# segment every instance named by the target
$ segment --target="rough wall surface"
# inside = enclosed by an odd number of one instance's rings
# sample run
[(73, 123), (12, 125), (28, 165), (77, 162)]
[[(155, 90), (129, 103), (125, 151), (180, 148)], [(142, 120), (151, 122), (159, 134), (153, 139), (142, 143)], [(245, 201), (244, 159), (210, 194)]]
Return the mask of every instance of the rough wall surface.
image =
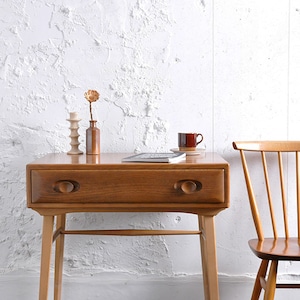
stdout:
[[(88, 105), (83, 95), (87, 89), (97, 89), (102, 97), (94, 106), (94, 114), (101, 129), (101, 151), (106, 152), (165, 151), (176, 146), (178, 131), (199, 131), (204, 134), (207, 151), (217, 151), (231, 163), (232, 196), (230, 209), (220, 214), (217, 219), (219, 272), (231, 276), (243, 276), (256, 272), (257, 261), (249, 250), (246, 242), (254, 233), (250, 214), (244, 201), (245, 189), (240, 181), (241, 171), (237, 154), (232, 151), (231, 142), (238, 139), (299, 139), (300, 94), (298, 81), (300, 77), (300, 0), (280, 1), (222, 1), (190, 0), (186, 1), (124, 0), (103, 1), (97, 0), (2, 0), (0, 4), (0, 203), (0, 273), (4, 274), (21, 269), (39, 271), (41, 217), (26, 208), (25, 185), (25, 164), (48, 152), (67, 152), (70, 148), (68, 114), (72, 111), (80, 112), (80, 148), (85, 149), (85, 132), (89, 118)], [(201, 273), (198, 239), (190, 237), (119, 238), (115, 237), (67, 237), (65, 272), (82, 275), (105, 272), (122, 272), (141, 275), (174, 276), (180, 274), (192, 275)], [(67, 222), (73, 226), (89, 228), (116, 226), (122, 228), (194, 228), (198, 225), (195, 216), (179, 214), (73, 214)], [(294, 265), (286, 264), (281, 272), (298, 273)]]
[[(187, 125), (194, 130), (202, 130), (199, 121), (205, 112), (205, 107), (198, 107), (199, 94), (207, 95), (205, 86), (193, 88), (191, 78), (209, 78), (211, 74), (211, 65), (202, 66), (201, 61), (211, 61), (211, 32), (210, 13), (201, 2), (192, 2), (187, 6), (183, 4), (173, 4), (167, 1), (9, 1), (1, 4), (1, 112), (1, 151), (2, 155), (1, 182), (1, 201), (3, 216), (1, 220), (1, 245), (2, 253), (0, 266), (3, 272), (20, 268), (37, 267), (39, 263), (41, 221), (39, 216), (27, 209), (25, 203), (25, 164), (47, 152), (68, 151), (70, 139), (67, 119), (70, 111), (78, 111), (81, 119), (79, 132), (82, 151), (85, 146), (85, 132), (89, 118), (88, 104), (83, 95), (87, 89), (98, 89), (102, 98), (92, 106), (101, 131), (101, 151), (131, 152), (140, 150), (167, 151), (176, 145), (176, 132)], [(76, 238), (70, 241), (66, 256), (66, 269), (121, 270), (146, 273), (153, 272), (173, 274), (171, 254), (163, 237), (134, 239), (118, 238)], [(144, 215), (101, 215), (85, 214), (81, 216), (72, 216), (69, 221), (72, 225), (101, 226), (113, 225), (128, 227), (165, 227), (167, 223), (174, 227), (181, 223), (181, 216)], [(202, 22), (208, 30), (205, 36), (196, 36)], [(173, 113), (178, 110), (182, 111), (182, 121)], [(200, 264), (194, 271), (200, 271)], [(201, 58), (195, 63), (199, 54)], [(185, 44), (189, 44), (187, 52)]]

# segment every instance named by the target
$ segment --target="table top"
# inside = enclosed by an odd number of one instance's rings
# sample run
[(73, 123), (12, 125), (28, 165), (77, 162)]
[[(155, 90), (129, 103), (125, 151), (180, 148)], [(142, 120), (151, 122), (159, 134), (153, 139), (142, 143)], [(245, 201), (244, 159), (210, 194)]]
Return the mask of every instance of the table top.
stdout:
[(158, 167), (175, 168), (188, 168), (199, 167), (212, 168), (221, 167), (227, 169), (229, 166), (228, 162), (215, 152), (207, 152), (199, 155), (186, 156), (186, 160), (174, 163), (165, 163), (133, 162), (122, 162), (122, 158), (133, 155), (133, 153), (102, 153), (99, 155), (87, 155), (83, 154), (79, 155), (69, 155), (65, 153), (50, 153), (30, 163), (29, 166), (33, 168), (41, 169), (46, 167), (52, 169), (56, 169), (59, 165), (67, 169), (74, 168), (75, 165), (79, 169), (88, 167), (88, 169), (109, 166), (113, 169), (113, 165), (122, 165), (122, 168), (130, 168), (139, 166), (141, 167), (154, 168)]

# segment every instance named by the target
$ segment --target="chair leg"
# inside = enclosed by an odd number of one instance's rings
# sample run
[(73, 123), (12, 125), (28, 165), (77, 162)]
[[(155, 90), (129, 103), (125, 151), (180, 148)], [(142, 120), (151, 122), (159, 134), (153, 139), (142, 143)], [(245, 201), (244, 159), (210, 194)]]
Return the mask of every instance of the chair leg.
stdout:
[(278, 261), (272, 261), (268, 276), (266, 287), (265, 295), (264, 296), (264, 300), (273, 300), (275, 295), (276, 285), (277, 270), (278, 266)]
[(252, 294), (251, 300), (258, 300), (261, 293), (262, 287), (260, 282), (260, 278), (263, 277), (264, 279), (266, 275), (269, 262), (268, 260), (262, 260), (262, 261), (259, 268), (256, 278)]

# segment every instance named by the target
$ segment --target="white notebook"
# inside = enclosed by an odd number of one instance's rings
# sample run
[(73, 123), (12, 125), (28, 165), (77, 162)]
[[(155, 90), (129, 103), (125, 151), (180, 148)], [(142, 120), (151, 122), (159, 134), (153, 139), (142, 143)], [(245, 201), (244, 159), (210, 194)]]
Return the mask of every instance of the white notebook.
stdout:
[(141, 153), (139, 154), (133, 155), (122, 159), (123, 162), (162, 162), (169, 163), (178, 162), (183, 160), (187, 157), (185, 153)]

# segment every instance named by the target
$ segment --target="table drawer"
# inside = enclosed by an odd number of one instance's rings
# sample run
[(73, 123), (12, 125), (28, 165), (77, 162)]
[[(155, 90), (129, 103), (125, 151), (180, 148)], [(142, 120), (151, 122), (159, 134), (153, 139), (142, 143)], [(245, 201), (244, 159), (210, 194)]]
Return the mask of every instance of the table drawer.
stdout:
[(122, 169), (118, 170), (31, 170), (30, 174), (31, 194), (31, 203), (133, 203), (137, 202), (142, 203), (154, 202), (165, 203), (179, 202), (198, 203), (223, 203), (225, 198), (224, 173), (224, 169), (218, 169), (169, 170), (127, 170)]

